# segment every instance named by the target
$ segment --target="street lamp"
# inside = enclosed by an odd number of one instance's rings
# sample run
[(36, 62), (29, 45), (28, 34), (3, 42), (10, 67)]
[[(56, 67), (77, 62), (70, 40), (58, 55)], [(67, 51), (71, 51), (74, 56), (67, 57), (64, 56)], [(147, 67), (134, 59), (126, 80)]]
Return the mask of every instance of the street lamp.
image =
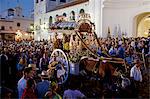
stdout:
[(19, 36), (22, 36), (22, 32), (21, 34), (20, 30), (17, 30), (16, 34)]
[(32, 25), (30, 25), (30, 30), (33, 30), (34, 28), (34, 26)]
[(22, 32), (21, 34), (20, 30), (17, 30), (16, 34), (17, 34), (15, 37), (16, 40), (20, 40), (22, 36)]
[(30, 39), (33, 39), (34, 31), (34, 24), (30, 24)]

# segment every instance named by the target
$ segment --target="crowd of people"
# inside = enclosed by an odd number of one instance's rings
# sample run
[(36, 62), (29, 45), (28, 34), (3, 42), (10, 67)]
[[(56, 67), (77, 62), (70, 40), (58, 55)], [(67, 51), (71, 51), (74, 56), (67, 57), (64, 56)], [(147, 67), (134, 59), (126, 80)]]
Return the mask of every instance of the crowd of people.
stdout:
[[(63, 92), (61, 92), (61, 90), (60, 86), (55, 79), (52, 79), (52, 76), (49, 76), (47, 71), (51, 60), (50, 56), (55, 46), (54, 47), (55, 42), (49, 41), (51, 42), (47, 41), (44, 40), (39, 42), (33, 41), (26, 41), (24, 40), (19, 42), (11, 41), (2, 41), (0, 42), (1, 50), (0, 48), (1, 68), (2, 77), (1, 80), (1, 93), (2, 97), (9, 98), (13, 97), (21, 99), (30, 98), (40, 98), (38, 99), (45, 98), (50, 98), (59, 99), (63, 98), (66, 99), (83, 98), (86, 96), (79, 90), (78, 89), (79, 85), (78, 87), (74, 82), (77, 80), (72, 78), (70, 81), (71, 82), (67, 89)], [(138, 87), (138, 84), (142, 82), (142, 71), (140, 70), (141, 64), (141, 59), (140, 55), (144, 55), (144, 61), (146, 66), (144, 67), (148, 68), (148, 59), (150, 55), (150, 38), (146, 38), (142, 37), (144, 38), (123, 38), (125, 39), (119, 38), (99, 38), (100, 44), (101, 46), (96, 49), (97, 43), (93, 43), (91, 47), (92, 47), (92, 50), (96, 52), (99, 56), (102, 56), (107, 57), (107, 55), (110, 57), (115, 57), (125, 59), (127, 64), (128, 64), (131, 71), (130, 72), (130, 76), (135, 82)], [(63, 46), (61, 46), (61, 49), (63, 49)], [(58, 45), (64, 45), (62, 44), (64, 43), (60, 44)], [(104, 52), (106, 53), (108, 54), (104, 54)]]

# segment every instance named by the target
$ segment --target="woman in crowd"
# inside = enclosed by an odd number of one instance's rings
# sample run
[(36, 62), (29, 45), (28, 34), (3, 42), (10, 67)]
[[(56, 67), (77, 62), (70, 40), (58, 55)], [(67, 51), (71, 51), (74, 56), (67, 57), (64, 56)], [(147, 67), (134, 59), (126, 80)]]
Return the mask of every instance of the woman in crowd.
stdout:
[(35, 85), (36, 85), (34, 80), (31, 78), (27, 80), (27, 84), (25, 89), (22, 95), (21, 99), (37, 99), (37, 96), (35, 92)]
[(33, 77), (33, 74), (32, 67), (28, 67), (24, 69), (22, 78), (18, 81), (18, 87), (17, 85), (18, 93), (18, 98), (21, 99), (21, 97), (25, 89), (27, 84), (27, 80)]
[(17, 66), (18, 71), (22, 71), (26, 66), (27, 68), (27, 62), (25, 58), (26, 57), (22, 57), (19, 62)]

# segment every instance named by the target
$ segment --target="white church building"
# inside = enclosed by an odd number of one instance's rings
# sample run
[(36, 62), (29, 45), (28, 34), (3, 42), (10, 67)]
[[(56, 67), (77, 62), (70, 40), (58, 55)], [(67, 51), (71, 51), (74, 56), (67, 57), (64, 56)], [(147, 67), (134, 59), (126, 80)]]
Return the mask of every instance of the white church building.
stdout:
[(34, 35), (35, 40), (45, 39), (49, 39), (49, 36), (52, 34), (50, 30), (50, 24), (54, 23), (61, 15), (67, 21), (71, 22), (75, 21), (75, 22), (79, 20), (79, 15), (82, 13), (86, 13), (90, 15), (89, 19), (95, 26), (95, 31), (99, 38), (100, 37), (107, 37), (108, 29), (109, 27), (111, 36), (121, 35), (124, 33), (125, 36), (130, 37), (136, 37), (147, 36), (150, 29), (150, 0), (34, 0), (34, 28), (35, 26)]

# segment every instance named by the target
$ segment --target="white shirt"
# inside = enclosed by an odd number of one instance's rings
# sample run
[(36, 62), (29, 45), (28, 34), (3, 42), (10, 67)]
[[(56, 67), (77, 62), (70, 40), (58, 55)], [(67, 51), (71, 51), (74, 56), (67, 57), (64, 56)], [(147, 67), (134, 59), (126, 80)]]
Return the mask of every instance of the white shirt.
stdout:
[(135, 42), (133, 40), (131, 43), (132, 48), (133, 47), (135, 47)]
[(60, 77), (65, 74), (65, 69), (63, 68), (58, 70), (57, 71), (57, 78), (61, 78)]
[(140, 69), (137, 68), (136, 65), (132, 67), (130, 73), (130, 77), (133, 77), (134, 80), (142, 82), (142, 75)]
[(122, 45), (123, 42), (121, 41), (119, 41), (119, 45)]

